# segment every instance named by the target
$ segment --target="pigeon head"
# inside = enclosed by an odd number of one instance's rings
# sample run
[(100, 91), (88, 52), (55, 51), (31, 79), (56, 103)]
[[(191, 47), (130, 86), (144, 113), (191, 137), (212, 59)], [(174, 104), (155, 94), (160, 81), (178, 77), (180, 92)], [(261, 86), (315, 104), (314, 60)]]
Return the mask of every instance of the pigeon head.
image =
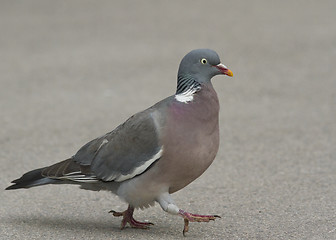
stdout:
[(178, 75), (178, 79), (192, 78), (199, 83), (203, 83), (210, 82), (211, 78), (217, 75), (222, 74), (230, 76), (233, 76), (233, 74), (226, 66), (221, 63), (218, 55), (215, 51), (208, 49), (196, 49), (188, 53), (182, 60), (179, 67)]

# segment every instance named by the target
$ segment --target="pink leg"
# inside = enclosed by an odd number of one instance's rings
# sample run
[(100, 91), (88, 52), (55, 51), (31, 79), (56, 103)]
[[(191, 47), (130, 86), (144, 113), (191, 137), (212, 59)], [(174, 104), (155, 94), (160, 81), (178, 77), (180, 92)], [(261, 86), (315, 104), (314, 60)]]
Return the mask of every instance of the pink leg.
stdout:
[(185, 237), (185, 233), (188, 232), (189, 228), (189, 221), (192, 222), (208, 222), (211, 220), (215, 220), (216, 218), (220, 218), (220, 216), (216, 215), (205, 215), (193, 214), (185, 211), (181, 209), (180, 208), (179, 213), (184, 219), (184, 223), (185, 223), (184, 227), (183, 234)]
[(127, 223), (133, 228), (135, 228), (148, 229), (150, 225), (154, 225), (153, 223), (147, 222), (140, 222), (134, 219), (133, 216), (134, 208), (129, 205), (127, 210), (126, 210), (123, 212), (117, 212), (113, 210), (112, 210), (109, 212), (114, 214), (112, 215), (117, 217), (122, 216), (123, 216), (123, 218), (121, 224), (121, 229), (124, 229)]

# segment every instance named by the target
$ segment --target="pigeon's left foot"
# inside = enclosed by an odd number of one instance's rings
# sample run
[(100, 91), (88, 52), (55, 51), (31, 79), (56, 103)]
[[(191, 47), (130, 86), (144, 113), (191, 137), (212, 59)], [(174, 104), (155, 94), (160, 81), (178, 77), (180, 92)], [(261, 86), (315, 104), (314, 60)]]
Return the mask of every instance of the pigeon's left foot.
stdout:
[(134, 208), (129, 205), (128, 208), (128, 209), (123, 212), (117, 212), (113, 210), (112, 210), (108, 213), (113, 213), (113, 216), (120, 217), (118, 216), (123, 216), (123, 218), (121, 224), (121, 229), (124, 229), (127, 223), (133, 228), (148, 229), (150, 225), (154, 225), (153, 223), (147, 222), (140, 222), (134, 219), (133, 216)]
[(221, 218), (220, 216), (216, 215), (203, 215), (193, 214), (180, 209), (179, 212), (179, 213), (184, 219), (184, 226), (183, 233), (184, 237), (187, 231), (188, 233), (189, 227), (189, 222), (209, 222), (210, 220), (214, 220), (217, 218)]

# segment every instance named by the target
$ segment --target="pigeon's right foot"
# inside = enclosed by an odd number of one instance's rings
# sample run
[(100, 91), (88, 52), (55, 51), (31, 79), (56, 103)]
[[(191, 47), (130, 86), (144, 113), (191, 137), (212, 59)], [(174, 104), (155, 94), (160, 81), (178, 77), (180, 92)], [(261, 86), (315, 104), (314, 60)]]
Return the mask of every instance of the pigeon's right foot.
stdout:
[(133, 228), (148, 229), (150, 225), (154, 225), (153, 223), (149, 222), (140, 222), (134, 219), (133, 216), (134, 208), (129, 205), (128, 208), (128, 209), (123, 212), (117, 212), (113, 210), (112, 210), (108, 213), (112, 213), (114, 217), (115, 216), (118, 217), (123, 216), (123, 218), (121, 224), (121, 229), (124, 229), (127, 223)]
[(180, 209), (179, 212), (179, 213), (184, 219), (184, 226), (183, 233), (184, 237), (187, 231), (188, 233), (189, 227), (189, 221), (192, 222), (209, 222), (210, 220), (214, 220), (217, 218), (221, 218), (220, 216), (216, 215), (203, 215), (193, 214)]

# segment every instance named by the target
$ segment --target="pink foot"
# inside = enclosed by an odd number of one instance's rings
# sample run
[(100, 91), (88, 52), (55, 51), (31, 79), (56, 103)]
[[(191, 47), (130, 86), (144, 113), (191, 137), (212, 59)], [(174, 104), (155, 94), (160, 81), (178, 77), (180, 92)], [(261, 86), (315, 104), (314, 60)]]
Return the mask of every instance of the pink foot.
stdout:
[(216, 215), (203, 215), (193, 214), (180, 209), (179, 212), (179, 213), (184, 219), (184, 225), (183, 234), (185, 237), (185, 233), (188, 232), (189, 228), (189, 221), (192, 222), (209, 222), (210, 220), (214, 220), (217, 218), (221, 218), (220, 216)]
[(117, 217), (122, 216), (123, 216), (123, 218), (121, 224), (121, 229), (124, 229), (127, 223), (133, 228), (148, 229), (150, 225), (154, 225), (153, 223), (147, 222), (140, 222), (134, 219), (133, 216), (134, 208), (129, 205), (127, 210), (126, 210), (123, 212), (117, 212), (113, 210), (112, 210), (109, 212), (114, 214), (112, 215)]

